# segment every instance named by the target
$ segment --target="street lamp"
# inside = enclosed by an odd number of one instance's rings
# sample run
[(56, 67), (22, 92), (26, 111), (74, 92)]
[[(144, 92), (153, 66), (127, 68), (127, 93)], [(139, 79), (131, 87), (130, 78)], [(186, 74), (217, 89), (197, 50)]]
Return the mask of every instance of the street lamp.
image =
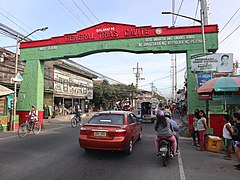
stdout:
[(206, 53), (205, 39), (204, 26), (203, 15), (203, 11), (201, 8), (201, 20), (187, 16), (171, 12), (162, 12), (162, 14), (170, 14), (178, 16), (189, 19), (193, 20), (200, 23), (201, 25), (202, 36), (202, 40), (203, 54)]
[[(205, 38), (204, 25), (204, 19), (203, 21), (204, 16), (203, 18), (204, 12), (202, 8), (200, 11), (201, 16), (201, 20), (187, 16), (179, 14), (178, 14), (171, 12), (162, 12), (162, 14), (170, 14), (178, 16), (189, 19), (193, 20), (200, 23), (201, 25), (202, 41), (203, 54), (207, 53), (206, 52)], [(207, 119), (208, 119), (209, 103), (208, 99), (206, 102), (206, 111)]]
[[(19, 49), (18, 47), (20, 42), (24, 40), (28, 37), (34, 33), (38, 31), (44, 31), (48, 29), (48, 27), (43, 27), (45, 28), (40, 28), (33, 31), (24, 37), (20, 39), (19, 38), (19, 34), (17, 35), (16, 48), (15, 63), (15, 77), (17, 76), (18, 70), (17, 71), (18, 67), (18, 49)], [(15, 120), (16, 113), (16, 109), (17, 95), (17, 84), (18, 80), (17, 82), (15, 78), (14, 83), (14, 93), (13, 108), (13, 118), (11, 118), (11, 124), (10, 122), (11, 130), (13, 130), (12, 124)]]

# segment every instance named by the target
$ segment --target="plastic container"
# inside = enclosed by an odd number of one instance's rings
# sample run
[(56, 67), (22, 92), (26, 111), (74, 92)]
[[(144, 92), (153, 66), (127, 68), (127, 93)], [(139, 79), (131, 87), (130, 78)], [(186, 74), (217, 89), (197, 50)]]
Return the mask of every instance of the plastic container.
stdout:
[(206, 139), (206, 149), (209, 151), (218, 153), (219, 152), (220, 152), (221, 143), (222, 141), (220, 137), (216, 136), (208, 135)]

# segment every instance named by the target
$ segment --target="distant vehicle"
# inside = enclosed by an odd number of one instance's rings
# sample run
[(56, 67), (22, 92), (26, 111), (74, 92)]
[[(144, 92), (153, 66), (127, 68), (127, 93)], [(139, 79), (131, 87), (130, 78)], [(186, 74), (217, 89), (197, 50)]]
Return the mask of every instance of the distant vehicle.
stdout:
[(94, 115), (89, 121), (89, 122), (84, 125), (80, 128), (80, 132), (79, 141), (80, 147), (86, 150), (92, 149), (103, 150), (110, 150), (123, 151), (128, 154), (132, 154), (131, 153), (133, 149), (133, 145), (137, 140), (141, 140), (142, 136), (142, 127), (140, 122), (136, 116), (132, 112), (126, 111), (103, 111), (105, 112), (100, 112)]
[(134, 108), (132, 106), (128, 105), (124, 105), (122, 109), (124, 111), (132, 111)]
[(152, 122), (156, 119), (156, 115), (155, 112), (157, 108), (158, 110), (159, 105), (159, 101), (155, 98), (151, 98), (153, 99), (144, 100), (140, 100), (142, 101), (137, 102), (137, 117), (141, 119), (142, 119), (142, 121), (148, 122)]

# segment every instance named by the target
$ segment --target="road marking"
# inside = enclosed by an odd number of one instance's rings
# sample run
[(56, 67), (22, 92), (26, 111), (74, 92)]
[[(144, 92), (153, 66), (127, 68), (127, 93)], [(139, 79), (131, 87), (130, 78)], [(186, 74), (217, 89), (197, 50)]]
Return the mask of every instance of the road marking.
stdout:
[(181, 155), (181, 153), (179, 153), (178, 156), (179, 172), (180, 172), (180, 180), (186, 180), (183, 166)]

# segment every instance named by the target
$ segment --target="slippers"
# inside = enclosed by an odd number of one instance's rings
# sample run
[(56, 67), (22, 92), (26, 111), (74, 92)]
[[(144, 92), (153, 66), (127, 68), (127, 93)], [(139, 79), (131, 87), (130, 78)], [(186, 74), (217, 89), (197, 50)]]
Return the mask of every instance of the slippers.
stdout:
[(233, 160), (231, 158), (227, 157), (223, 157), (223, 159), (228, 160)]

